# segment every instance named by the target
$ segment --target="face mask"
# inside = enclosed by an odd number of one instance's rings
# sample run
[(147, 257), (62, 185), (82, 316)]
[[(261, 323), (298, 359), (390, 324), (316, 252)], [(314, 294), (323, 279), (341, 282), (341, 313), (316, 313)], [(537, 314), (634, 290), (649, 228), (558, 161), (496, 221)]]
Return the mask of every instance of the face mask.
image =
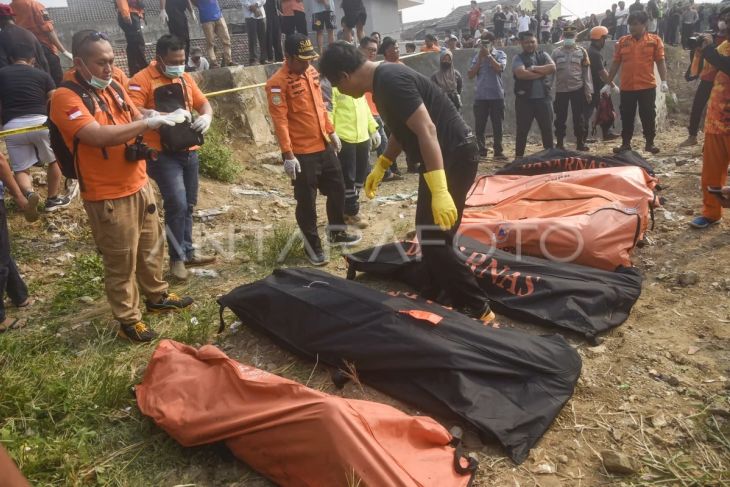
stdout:
[(185, 66), (166, 66), (165, 71), (165, 75), (170, 78), (178, 78), (182, 76), (185, 70)]
[(450, 63), (446, 63), (442, 62), (441, 65), (441, 69), (443, 70), (447, 70), (451, 68), (452, 64)]
[[(110, 86), (112, 79), (106, 80), (97, 77), (92, 74), (91, 79), (87, 81), (92, 87), (99, 90), (103, 90)], [(84, 62), (84, 67), (91, 73), (87, 66), (86, 66)]]
[(167, 66), (160, 58), (158, 62), (164, 66), (164, 73), (166, 77), (173, 79), (178, 78), (182, 76), (185, 70), (185, 66), (183, 65)]
[(721, 30), (725, 30), (726, 28), (726, 22), (724, 21), (719, 21), (718, 24), (718, 29)]
[(564, 39), (564, 45), (567, 47), (571, 47), (575, 45), (575, 39), (573, 38), (568, 38)]

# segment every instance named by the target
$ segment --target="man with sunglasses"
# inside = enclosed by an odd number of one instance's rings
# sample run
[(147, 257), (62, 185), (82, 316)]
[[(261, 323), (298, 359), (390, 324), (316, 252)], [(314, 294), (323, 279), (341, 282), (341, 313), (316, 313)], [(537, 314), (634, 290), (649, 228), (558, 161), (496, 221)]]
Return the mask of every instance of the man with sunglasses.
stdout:
[[(149, 342), (158, 335), (142, 321), (139, 292), (135, 279), (146, 298), (146, 307), (149, 312), (169, 311), (190, 307), (193, 299), (168, 293), (168, 283), (161, 279), (164, 254), (163, 231), (153, 191), (148, 181), (145, 159), (139, 156), (141, 136), (164, 125), (173, 125), (186, 118), (178, 113), (168, 115), (150, 114), (144, 119), (126, 92), (113, 81), (114, 52), (107, 35), (89, 30), (75, 33), (73, 41), (75, 80), (64, 82), (53, 94), (50, 105), (50, 118), (61, 134), (66, 145), (73, 154), (82, 196), (94, 239), (104, 261), (106, 294), (114, 317), (120, 323), (119, 335), (136, 342)], [(86, 108), (90, 99), (94, 109)]]
[(192, 77), (185, 70), (185, 45), (183, 40), (171, 35), (163, 35), (158, 41), (156, 47), (156, 59), (146, 68), (130, 79), (128, 89), (132, 101), (140, 108), (166, 113), (182, 109), (187, 117), (191, 117), (190, 113), (193, 109), (199, 114), (191, 124), (183, 123), (173, 128), (147, 132), (144, 136), (145, 144), (160, 152), (158, 159), (148, 163), (148, 173), (159, 187), (163, 200), (171, 275), (180, 281), (188, 278), (187, 267), (205, 265), (213, 262), (215, 257), (202, 255), (194, 250), (192, 242), (193, 209), (197, 203), (198, 183), (198, 145), (182, 144), (185, 140), (207, 131), (211, 124), (213, 113), (212, 107)]

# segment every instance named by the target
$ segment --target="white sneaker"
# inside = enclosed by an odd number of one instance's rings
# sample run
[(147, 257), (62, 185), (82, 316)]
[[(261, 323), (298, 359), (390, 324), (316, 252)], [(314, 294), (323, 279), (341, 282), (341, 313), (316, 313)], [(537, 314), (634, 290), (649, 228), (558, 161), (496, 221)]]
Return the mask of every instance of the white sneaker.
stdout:
[(72, 200), (78, 196), (79, 192), (79, 184), (77, 179), (66, 178), (64, 185), (66, 191), (65, 196)]

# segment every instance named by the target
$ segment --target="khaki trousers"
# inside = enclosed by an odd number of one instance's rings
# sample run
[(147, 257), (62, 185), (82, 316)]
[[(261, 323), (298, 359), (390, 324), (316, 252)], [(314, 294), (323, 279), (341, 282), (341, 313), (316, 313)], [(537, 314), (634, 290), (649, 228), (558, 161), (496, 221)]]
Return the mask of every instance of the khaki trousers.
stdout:
[(148, 300), (155, 301), (167, 293), (168, 285), (162, 278), (164, 251), (164, 233), (157, 206), (155, 195), (149, 183), (134, 194), (122, 198), (100, 201), (85, 201), (84, 206), (88, 216), (93, 236), (98, 249), (102, 255), (105, 272), (105, 290), (114, 317), (122, 324), (133, 324), (141, 321), (140, 296), (135, 277), (142, 292)]
[(225, 19), (222, 17), (216, 21), (202, 23), (202, 27), (206, 40), (206, 47), (209, 61), (215, 62), (217, 58), (214, 47), (215, 47), (215, 35), (219, 38), (223, 46), (223, 63), (226, 65), (230, 64), (232, 59), (231, 50), (231, 42)]

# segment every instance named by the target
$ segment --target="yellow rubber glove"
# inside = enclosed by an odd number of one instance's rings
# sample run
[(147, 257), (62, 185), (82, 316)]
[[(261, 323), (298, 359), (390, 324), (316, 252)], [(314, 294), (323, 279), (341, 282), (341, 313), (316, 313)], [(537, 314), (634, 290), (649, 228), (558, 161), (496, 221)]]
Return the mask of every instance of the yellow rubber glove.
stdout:
[(424, 177), (432, 195), (432, 209), (434, 221), (442, 230), (448, 230), (452, 228), (457, 219), (458, 213), (452, 197), (448, 191), (445, 171), (441, 169), (424, 173)]
[(384, 177), (385, 173), (391, 165), (392, 161), (384, 155), (381, 155), (376, 162), (371, 172), (367, 177), (364, 188), (366, 196), (370, 199), (374, 198), (379, 185)]

